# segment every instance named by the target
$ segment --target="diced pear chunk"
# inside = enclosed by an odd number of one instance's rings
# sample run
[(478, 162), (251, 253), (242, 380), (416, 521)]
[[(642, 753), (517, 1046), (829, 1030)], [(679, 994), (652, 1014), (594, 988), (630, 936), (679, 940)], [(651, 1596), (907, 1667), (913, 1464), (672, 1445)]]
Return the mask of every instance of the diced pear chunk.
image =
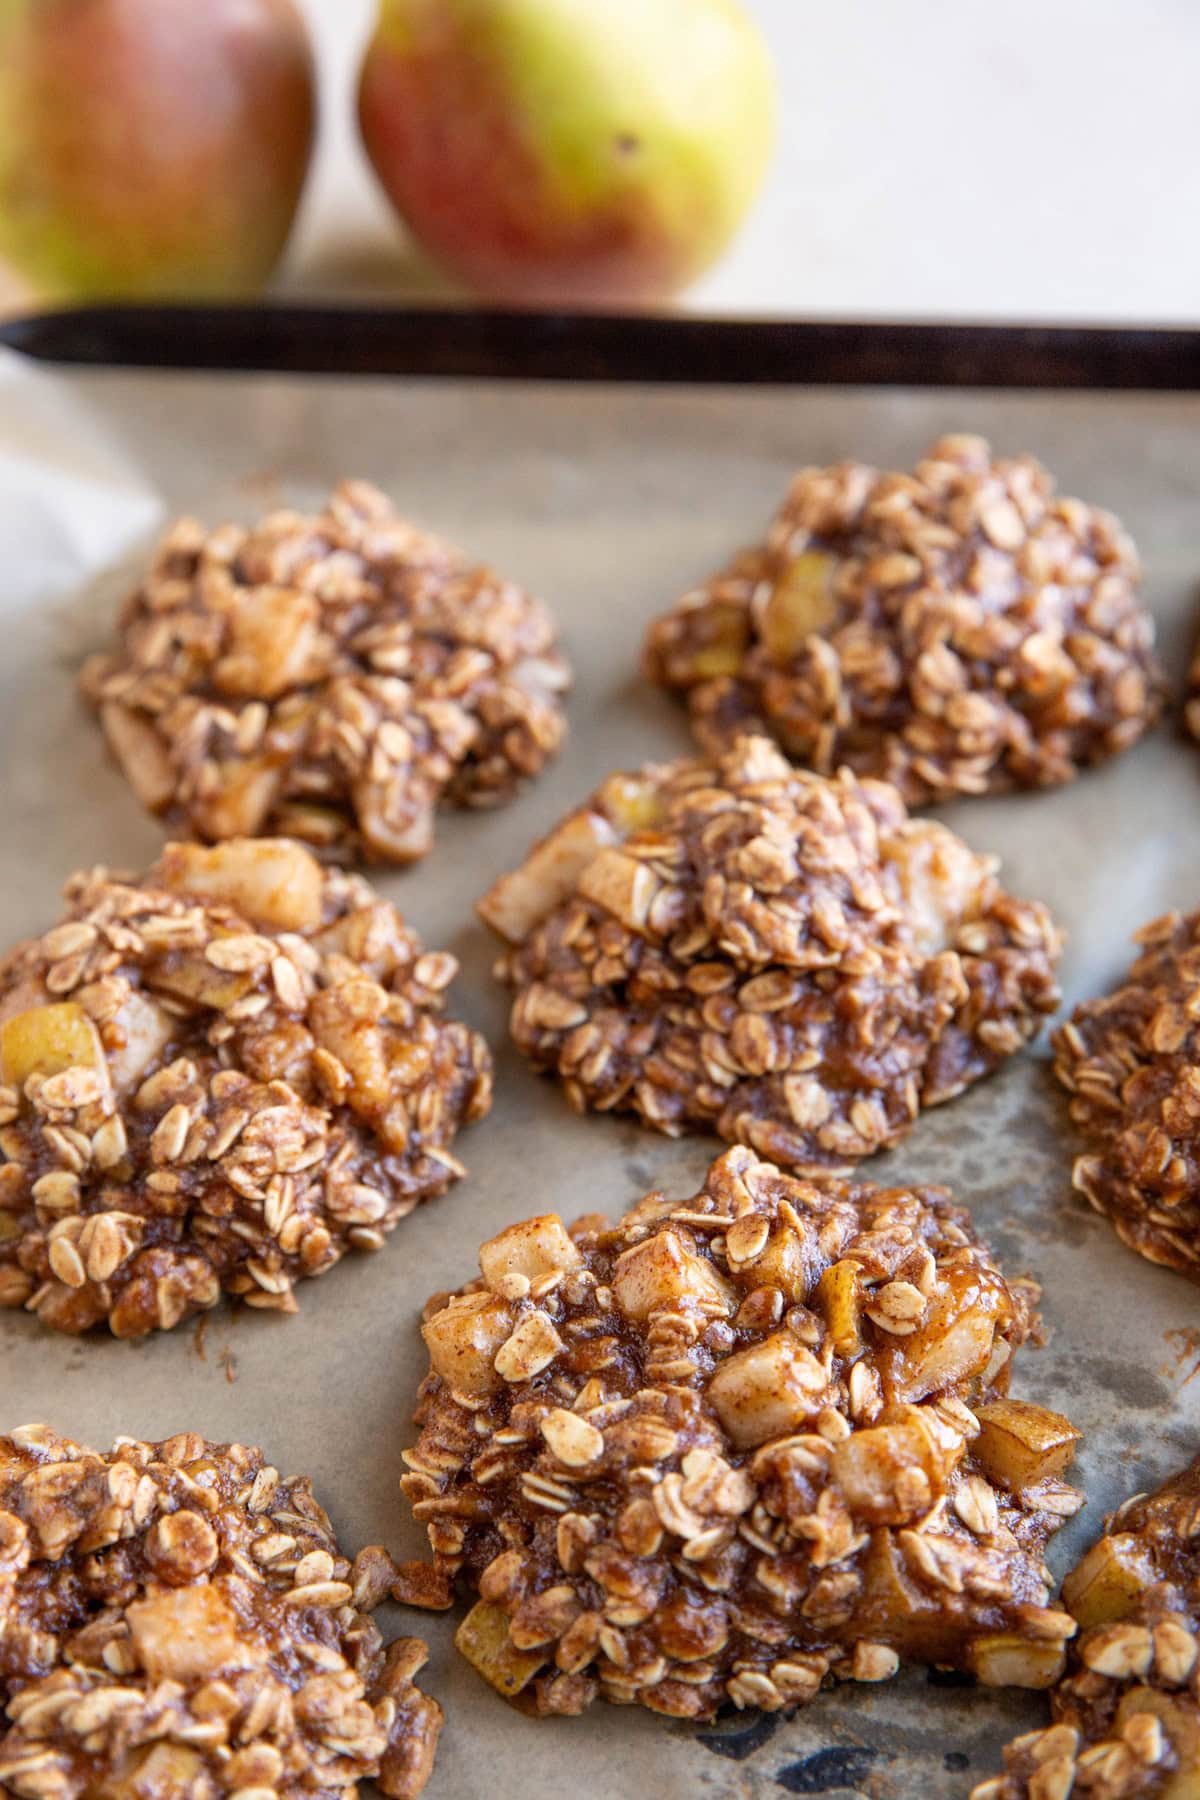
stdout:
[(861, 1347), (860, 1319), (862, 1306), (862, 1281), (860, 1265), (851, 1259), (842, 1259), (826, 1268), (817, 1285), (813, 1301), (814, 1309), (825, 1318), (835, 1353), (842, 1356), (855, 1354)]
[(0, 1070), (6, 1083), (21, 1089), (31, 1075), (51, 1076), (76, 1067), (104, 1070), (106, 1066), (104, 1052), (96, 1026), (84, 1009), (75, 1003), (63, 1002), (29, 1009), (11, 1016), (0, 1025)]
[(767, 602), (762, 615), (760, 629), (764, 647), (771, 662), (784, 663), (792, 659), (806, 638), (832, 622), (836, 609), (831, 587), (834, 559), (824, 552), (807, 551), (795, 557), (782, 572)]
[(196, 829), (206, 837), (219, 842), (241, 836), (253, 836), (261, 830), (283, 786), (284, 770), (280, 764), (268, 757), (223, 766), (219, 782), (212, 792), (195, 803)]
[(923, 954), (933, 956), (951, 945), (961, 925), (978, 914), (992, 865), (945, 827), (931, 820), (910, 820), (899, 833), (880, 842), (880, 856), (896, 870), (917, 949)]
[(113, 1084), (120, 1093), (139, 1084), (145, 1073), (159, 1058), (179, 1024), (148, 995), (137, 989), (131, 989), (114, 1021), (114, 1033), (119, 1032), (123, 1041), (109, 1049), (108, 1060)]
[(489, 1287), (495, 1288), (504, 1276), (517, 1275), (526, 1277), (531, 1283), (553, 1272), (578, 1267), (582, 1260), (581, 1254), (569, 1236), (559, 1215), (545, 1214), (513, 1225), (484, 1244), (479, 1253), (481, 1272)]
[(899, 1524), (923, 1514), (943, 1489), (950, 1470), (962, 1451), (962, 1441), (939, 1444), (915, 1407), (893, 1407), (883, 1423), (855, 1432), (836, 1446), (831, 1467), (833, 1478), (854, 1514), (870, 1524)]
[(533, 848), (519, 868), (500, 878), (478, 903), (477, 910), (486, 924), (513, 945), (523, 942), (541, 920), (572, 892), (580, 874), (601, 848), (617, 843), (617, 834), (610, 822), (595, 811), (584, 809), (570, 815)]
[(710, 1263), (687, 1249), (673, 1232), (660, 1232), (625, 1251), (615, 1264), (612, 1285), (618, 1307), (629, 1317), (641, 1320), (658, 1310), (674, 1307), (686, 1299), (709, 1305), (728, 1315), (736, 1309), (734, 1292)]
[(1034, 1640), (1015, 1632), (998, 1631), (981, 1635), (968, 1645), (967, 1658), (970, 1669), (983, 1685), (1041, 1689), (1051, 1687), (1062, 1673), (1066, 1655), (1058, 1641)]
[(640, 931), (645, 927), (651, 904), (661, 884), (648, 865), (634, 857), (612, 848), (601, 850), (582, 870), (578, 883), (579, 893), (612, 915), (632, 931)]
[(464, 1618), (455, 1636), (456, 1647), (477, 1672), (498, 1692), (506, 1698), (514, 1698), (547, 1662), (552, 1645), (524, 1651), (513, 1645), (509, 1636), (509, 1616), (500, 1606), (488, 1601), (478, 1601)]
[(110, 748), (139, 801), (151, 812), (158, 812), (168, 805), (175, 791), (176, 778), (167, 749), (155, 726), (144, 716), (118, 702), (109, 700), (100, 707), (101, 724)]
[(194, 844), (169, 844), (158, 865), (158, 878), (166, 889), (229, 905), (249, 919), (281, 930), (306, 931), (315, 929), (321, 923), (323, 879), (321, 866), (307, 849), (292, 840), (236, 838), (209, 848)]
[(905, 1400), (915, 1401), (953, 1385), (957, 1385), (983, 1373), (991, 1358), (995, 1337), (998, 1291), (971, 1286), (964, 1295), (949, 1287), (933, 1300), (920, 1327), (902, 1343), (903, 1375), (898, 1388)]
[(608, 777), (599, 790), (598, 799), (601, 810), (624, 837), (661, 824), (663, 814), (663, 799), (661, 787), (650, 775), (619, 772)]
[(202, 1681), (226, 1669), (249, 1667), (256, 1659), (253, 1648), (242, 1639), (233, 1609), (215, 1584), (206, 1584), (175, 1588), (162, 1588), (129, 1605), (126, 1614), (134, 1654), (153, 1682), (168, 1680), (186, 1684)]
[(516, 1316), (512, 1307), (500, 1297), (485, 1292), (457, 1296), (422, 1325), (422, 1333), (434, 1370), (449, 1387), (469, 1395), (483, 1395), (502, 1387), (502, 1378), (493, 1365), (495, 1356), (512, 1332)]
[(785, 1225), (779, 1225), (770, 1235), (763, 1249), (754, 1256), (739, 1263), (738, 1272), (741, 1279), (750, 1279), (758, 1285), (778, 1288), (788, 1303), (804, 1302), (812, 1279), (811, 1252), (806, 1253), (805, 1242), (796, 1231)]
[(148, 1748), (135, 1750), (129, 1757), (121, 1759), (112, 1775), (95, 1788), (96, 1800), (188, 1800), (197, 1790), (197, 1778), (203, 1774), (203, 1760), (199, 1752), (184, 1745), (160, 1741)]
[(974, 1408), (981, 1428), (973, 1443), (973, 1453), (986, 1474), (996, 1483), (1015, 1493), (1046, 1478), (1062, 1476), (1071, 1463), (1082, 1434), (1063, 1415), (1024, 1401), (1001, 1399)]
[(701, 681), (737, 674), (749, 641), (749, 624), (746, 610), (740, 605), (713, 601), (696, 616), (704, 639), (692, 653), (686, 665), (686, 680)]
[(1120, 1533), (1100, 1538), (1064, 1578), (1062, 1585), (1062, 1601), (1084, 1630), (1119, 1621), (1133, 1612), (1140, 1596), (1156, 1579), (1153, 1563), (1144, 1546), (1135, 1534)]
[(786, 1330), (732, 1356), (720, 1365), (708, 1383), (706, 1394), (728, 1435), (740, 1447), (751, 1447), (793, 1432), (817, 1411), (827, 1386), (826, 1372), (817, 1359)]
[(226, 694), (266, 699), (274, 698), (311, 677), (310, 668), (318, 639), (319, 608), (315, 596), (301, 589), (265, 586), (239, 590), (239, 604), (230, 619), (231, 642), (228, 651), (217, 663), (213, 672), (216, 685)]
[(148, 979), (153, 987), (171, 995), (217, 1010), (224, 1010), (246, 994), (253, 984), (250, 975), (218, 969), (203, 956), (192, 953), (171, 954), (155, 965)]

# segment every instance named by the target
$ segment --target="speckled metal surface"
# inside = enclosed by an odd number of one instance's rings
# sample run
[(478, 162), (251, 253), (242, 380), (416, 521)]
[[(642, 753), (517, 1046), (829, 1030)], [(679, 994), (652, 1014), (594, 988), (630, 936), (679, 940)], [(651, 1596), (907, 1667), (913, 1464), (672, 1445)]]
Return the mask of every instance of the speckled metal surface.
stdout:
[[(23, 1315), (0, 1315), (0, 1392), (5, 1426), (40, 1418), (102, 1445), (117, 1431), (153, 1438), (181, 1428), (261, 1443), (285, 1469), (311, 1473), (346, 1545), (384, 1541), (402, 1558), (424, 1549), (396, 1489), (422, 1355), (416, 1327), (423, 1297), (466, 1276), (481, 1238), (533, 1211), (619, 1210), (653, 1185), (690, 1193), (716, 1142), (665, 1140), (610, 1118), (579, 1119), (506, 1046), (503, 996), (488, 976), (493, 950), (471, 907), (496, 874), (609, 769), (686, 747), (684, 715), (636, 679), (644, 621), (763, 526), (795, 464), (854, 455), (903, 466), (942, 430), (969, 429), (1044, 457), (1067, 490), (1118, 509), (1142, 546), (1164, 660), (1178, 693), (1188, 658), (1200, 561), (1200, 400), (1126, 397), (613, 390), (90, 374), (64, 380), (0, 360), (0, 754), (1, 930), (6, 941), (49, 921), (62, 877), (91, 860), (136, 867), (152, 860), (158, 836), (110, 765), (71, 684), (75, 665), (103, 637), (119, 582), (111, 571), (166, 511), (242, 517), (282, 497), (310, 502), (341, 472), (375, 479), (412, 515), (510, 570), (558, 609), (578, 674), (567, 752), (552, 772), (503, 812), (444, 819), (434, 854), (413, 872), (380, 881), (429, 940), (462, 957), (455, 1004), (499, 1049), (496, 1112), (460, 1140), (470, 1179), (399, 1227), (385, 1249), (307, 1285), (294, 1320), (216, 1310), (203, 1326), (136, 1344), (57, 1339)], [(1130, 1254), (1070, 1190), (1071, 1128), (1041, 1045), (955, 1103), (922, 1117), (902, 1151), (868, 1169), (950, 1184), (1010, 1269), (1042, 1279), (1050, 1343), (1021, 1355), (1013, 1389), (1071, 1414), (1087, 1434), (1076, 1470), (1091, 1502), (1051, 1546), (1052, 1566), (1064, 1568), (1118, 1498), (1154, 1482), (1195, 1451), (1200, 1433), (1197, 1290)], [(1003, 1739), (1044, 1716), (1037, 1696), (976, 1690), (918, 1670), (882, 1687), (844, 1686), (791, 1720), (738, 1715), (697, 1731), (631, 1709), (531, 1724), (484, 1687), (452, 1650), (452, 1618), (392, 1614), (387, 1623), (428, 1635), (434, 1654), (425, 1682), (449, 1713), (429, 1800), (565, 1791), (594, 1800), (653, 1791), (657, 1800), (861, 1793), (887, 1800), (952, 1800), (996, 1764)], [(1127, 964), (1129, 931), (1156, 912), (1200, 899), (1200, 754), (1167, 723), (1135, 751), (1062, 791), (962, 803), (942, 814), (977, 847), (1000, 852), (1008, 886), (1051, 903), (1071, 935), (1062, 975), (1069, 1002), (1106, 984)]]

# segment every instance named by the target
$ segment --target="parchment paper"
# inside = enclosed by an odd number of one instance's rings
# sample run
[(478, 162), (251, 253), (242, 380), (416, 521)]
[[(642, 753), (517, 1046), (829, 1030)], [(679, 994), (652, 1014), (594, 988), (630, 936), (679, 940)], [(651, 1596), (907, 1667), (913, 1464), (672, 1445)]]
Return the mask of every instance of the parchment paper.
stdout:
[[(37, 372), (0, 360), (0, 847), (0, 937), (5, 943), (54, 919), (61, 879), (92, 860), (133, 868), (150, 861), (160, 838), (114, 770), (72, 689), (75, 665), (105, 635), (131, 560), (164, 516), (186, 509), (212, 522), (281, 501), (311, 502), (342, 472), (375, 479), (408, 511), (524, 580), (557, 607), (577, 669), (568, 751), (547, 777), (501, 813), (442, 817), (435, 853), (414, 871), (379, 882), (423, 932), (463, 960), (454, 1002), (498, 1050), (497, 1108), (459, 1142), (471, 1177), (400, 1225), (385, 1249), (302, 1286), (296, 1319), (217, 1309), (198, 1343), (194, 1327), (135, 1343), (58, 1338), (24, 1315), (0, 1314), (0, 1423), (44, 1420), (100, 1446), (119, 1431), (153, 1439), (180, 1429), (262, 1443), (283, 1468), (310, 1472), (348, 1548), (382, 1540), (402, 1559), (426, 1548), (396, 1492), (414, 1388), (425, 1365), (416, 1329), (423, 1298), (472, 1274), (479, 1241), (533, 1211), (621, 1210), (652, 1185), (690, 1194), (716, 1142), (666, 1140), (611, 1118), (581, 1120), (506, 1047), (504, 998), (489, 978), (493, 947), (471, 913), (474, 898), (604, 772), (689, 747), (682, 712), (635, 678), (644, 621), (763, 526), (795, 464), (855, 455), (903, 467), (939, 432), (966, 428), (1044, 456), (1067, 490), (1116, 507), (1141, 543), (1164, 656), (1177, 685), (1186, 663), (1200, 556), (1200, 399), (841, 392), (634, 390)], [(1042, 1049), (919, 1122), (904, 1149), (866, 1172), (949, 1182), (1012, 1271), (1042, 1278), (1051, 1342), (1019, 1359), (1015, 1391), (1068, 1412), (1087, 1433), (1076, 1470), (1092, 1501), (1051, 1546), (1060, 1571), (1098, 1531), (1104, 1510), (1189, 1457), (1200, 1439), (1200, 1380), (1188, 1383), (1197, 1289), (1129, 1253), (1069, 1189), (1072, 1132)], [(886, 1797), (961, 1795), (994, 1766), (1000, 1742), (1043, 1718), (1041, 1699), (930, 1682), (920, 1669), (882, 1687), (843, 1686), (788, 1722), (748, 1714), (702, 1730), (598, 1704), (585, 1719), (531, 1722), (507, 1708), (452, 1651), (453, 1618), (384, 1610), (382, 1624), (427, 1635), (434, 1655), (423, 1679), (449, 1715), (429, 1800), (655, 1795), (657, 1800), (855, 1791)], [(1128, 933), (1155, 912), (1200, 901), (1200, 755), (1167, 726), (1133, 752), (1061, 792), (958, 804), (944, 816), (976, 846), (1001, 852), (1009, 886), (1049, 902), (1071, 935), (1062, 975), (1068, 1003), (1108, 983), (1128, 962)]]

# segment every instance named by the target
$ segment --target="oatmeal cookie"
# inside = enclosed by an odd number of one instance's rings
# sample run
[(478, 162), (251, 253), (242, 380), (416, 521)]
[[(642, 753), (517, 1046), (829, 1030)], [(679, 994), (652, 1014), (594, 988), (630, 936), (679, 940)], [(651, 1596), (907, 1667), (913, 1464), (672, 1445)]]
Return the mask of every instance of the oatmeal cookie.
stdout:
[(104, 1320), (122, 1338), (170, 1327), (228, 1291), (255, 1307), (293, 1313), (295, 1281), (327, 1271), (349, 1248), (376, 1249), (397, 1220), (465, 1172), (449, 1147), (459, 1127), (485, 1114), (490, 1103), (491, 1059), (480, 1035), (444, 1015), (444, 993), (458, 966), (448, 954), (425, 951), (394, 909), (357, 876), (322, 867), (305, 848), (289, 841), (233, 840), (221, 846), (172, 845), (140, 882), (93, 869), (68, 881), (64, 922), (13, 950), (0, 964), (0, 1305), (26, 1306), (52, 1327), (78, 1333)]
[(1081, 1629), (1070, 1649), (1067, 1670), (1050, 1695), (1055, 1724), (1016, 1739), (1005, 1751), (1006, 1775), (977, 1785), (971, 1800), (1085, 1800), (1193, 1800), (1200, 1787), (1200, 1458), (1151, 1495), (1134, 1496), (1106, 1522), (1106, 1532), (1063, 1582), (1062, 1597)]
[(1030, 456), (995, 460), (983, 439), (958, 435), (939, 440), (911, 474), (885, 473), (857, 463), (799, 472), (761, 548), (748, 550), (651, 627), (644, 656), (650, 678), (685, 695), (700, 743), (713, 752), (743, 729), (769, 730), (795, 760), (826, 774), (843, 766), (895, 781), (911, 805), (991, 791), (1056, 784), (1133, 744), (1158, 717), (1165, 688), (1153, 654), (1153, 621), (1141, 598), (1139, 566), (1132, 542), (1110, 514), (1057, 494), (1048, 473)]
[(568, 1232), (553, 1214), (510, 1227), (481, 1248), (482, 1280), (430, 1304), (423, 1330), (432, 1365), (416, 1414), (422, 1430), (401, 1485), (427, 1530), (447, 1604), (456, 1581), (481, 1595), (459, 1631), (458, 1645), (492, 1685), (543, 1712), (578, 1712), (597, 1696), (683, 1717), (709, 1718), (723, 1703), (777, 1709), (812, 1699), (828, 1674), (876, 1681), (894, 1673), (900, 1656), (971, 1670), (984, 1682), (1044, 1686), (1058, 1676), (1073, 1620), (1049, 1606), (1043, 1543), (1083, 1500), (1061, 1480), (1079, 1435), (1062, 1416), (1006, 1397), (1012, 1354), (1032, 1329), (1036, 1288), (1005, 1279), (945, 1191), (790, 1177), (737, 1145), (711, 1166), (700, 1194), (680, 1203), (652, 1192), (614, 1227), (593, 1215)]
[(176, 523), (163, 539), (147, 577), (123, 607), (117, 651), (87, 662), (83, 691), (97, 708), (111, 749), (141, 802), (183, 835), (216, 842), (235, 835), (286, 834), (336, 856), (407, 864), (429, 851), (439, 801), (483, 807), (503, 800), (557, 752), (566, 731), (561, 699), (570, 679), (549, 614), (519, 588), (397, 517), (384, 497), (362, 482), (344, 482), (316, 518), (277, 511), (250, 530), (228, 524), (209, 534), (191, 518)]
[(402, 1638), (387, 1646), (368, 1616), (379, 1550), (364, 1551), (353, 1566), (343, 1557), (307, 1479), (282, 1479), (257, 1449), (208, 1443), (191, 1433), (155, 1445), (122, 1438), (103, 1455), (34, 1425), (0, 1438), (0, 1792), (24, 1800), (321, 1800), (357, 1795), (359, 1779), (375, 1779), (385, 1795), (412, 1800), (428, 1777), (442, 1720), (441, 1709), (412, 1683), (428, 1654), (420, 1639)]
[(1071, 1094), (1071, 1116), (1096, 1147), (1074, 1160), (1073, 1183), (1097, 1211), (1107, 1215), (1122, 1240), (1149, 1260), (1178, 1270), (1200, 1282), (1200, 954), (1200, 912), (1182, 917), (1174, 912), (1145, 926), (1134, 939), (1142, 947), (1125, 980), (1112, 994), (1081, 1004), (1053, 1037), (1056, 1075)]
[(514, 946), (496, 970), (516, 994), (511, 1016), (514, 1039), (538, 1069), (556, 1072), (577, 1109), (632, 1111), (662, 1132), (706, 1128), (800, 1169), (843, 1169), (902, 1138), (921, 1109), (950, 1099), (1022, 1046), (1056, 1005), (1060, 935), (1043, 906), (1014, 899), (995, 880), (995, 866), (938, 823), (911, 820), (894, 787), (841, 772), (832, 779), (793, 769), (768, 739), (747, 737), (714, 761), (683, 761), (612, 777), (480, 902), (481, 915)]

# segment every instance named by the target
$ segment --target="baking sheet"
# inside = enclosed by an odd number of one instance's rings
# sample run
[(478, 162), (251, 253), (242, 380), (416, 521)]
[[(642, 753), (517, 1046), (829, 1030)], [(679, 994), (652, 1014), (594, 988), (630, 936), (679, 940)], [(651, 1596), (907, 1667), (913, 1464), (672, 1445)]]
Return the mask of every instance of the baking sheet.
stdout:
[[(652, 389), (47, 372), (0, 355), (0, 940), (45, 928), (67, 872), (96, 860), (133, 868), (152, 860), (160, 836), (110, 765), (72, 687), (75, 667), (105, 636), (129, 569), (165, 516), (249, 517), (271, 503), (312, 503), (343, 472), (376, 480), (412, 515), (509, 571), (556, 606), (577, 671), (569, 747), (550, 773), (503, 812), (442, 817), (435, 853), (414, 871), (378, 879), (430, 942), (453, 949), (464, 965), (454, 1002), (498, 1050), (496, 1109), (459, 1141), (470, 1179), (401, 1224), (385, 1249), (302, 1286), (296, 1319), (218, 1308), (205, 1323), (136, 1343), (58, 1338), (26, 1316), (0, 1312), (0, 1428), (40, 1419), (101, 1447), (117, 1432), (155, 1439), (181, 1429), (260, 1443), (283, 1468), (311, 1473), (347, 1548), (383, 1541), (402, 1559), (426, 1548), (396, 1490), (414, 1390), (425, 1365), (416, 1326), (423, 1298), (470, 1275), (479, 1241), (533, 1211), (619, 1211), (653, 1185), (688, 1195), (718, 1145), (702, 1138), (675, 1143), (610, 1118), (580, 1119), (507, 1048), (504, 998), (488, 977), (494, 947), (473, 916), (472, 901), (607, 770), (688, 749), (683, 713), (635, 677), (644, 621), (760, 530), (796, 464), (855, 455), (902, 467), (944, 430), (984, 431), (1004, 451), (1036, 450), (1070, 491), (1117, 508), (1141, 544), (1164, 657), (1177, 685), (1187, 660), (1200, 566), (1200, 398), (796, 390)], [(922, 1118), (904, 1148), (864, 1172), (949, 1183), (1013, 1273), (1033, 1271), (1045, 1282), (1049, 1345), (1018, 1359), (1016, 1392), (1068, 1412), (1086, 1433), (1076, 1472), (1092, 1501), (1051, 1545), (1051, 1566), (1065, 1568), (1119, 1497), (1153, 1483), (1195, 1450), (1200, 1432), (1197, 1290), (1129, 1253), (1069, 1189), (1070, 1127), (1041, 1045), (963, 1098)], [(454, 1617), (382, 1609), (382, 1625), (427, 1636), (433, 1659), (422, 1680), (449, 1715), (428, 1800), (569, 1793), (595, 1800), (652, 1790), (660, 1800), (830, 1792), (949, 1800), (994, 1767), (1004, 1738), (1044, 1716), (1038, 1697), (948, 1685), (918, 1669), (883, 1687), (842, 1686), (790, 1720), (743, 1714), (702, 1729), (598, 1704), (585, 1718), (529, 1722), (494, 1695), (452, 1651)], [(1063, 978), (1067, 1004), (1107, 983), (1127, 964), (1129, 932), (1158, 911), (1200, 903), (1200, 755), (1167, 726), (1128, 755), (1058, 792), (958, 803), (942, 815), (976, 847), (1000, 852), (1008, 886), (1048, 902), (1070, 933)]]

